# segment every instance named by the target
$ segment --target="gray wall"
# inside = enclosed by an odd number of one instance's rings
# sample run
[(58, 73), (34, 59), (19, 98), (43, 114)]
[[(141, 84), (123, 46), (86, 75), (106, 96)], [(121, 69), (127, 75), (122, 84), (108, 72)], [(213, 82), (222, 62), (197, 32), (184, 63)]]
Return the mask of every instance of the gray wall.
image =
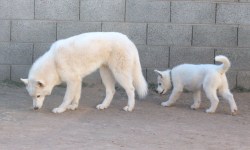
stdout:
[(36, 58), (45, 52), (54, 41), (77, 34), (85, 32), (102, 31), (118, 31), (128, 35), (138, 47), (145, 76), (149, 82), (155, 82), (155, 77), (153, 69), (166, 69), (182, 63), (214, 63), (214, 55), (223, 54), (229, 57), (232, 63), (232, 67), (228, 75), (231, 87), (239, 86), (250, 89), (250, 0), (192, 0), (194, 1), (179, 0), (78, 0), (0, 0), (0, 80), (8, 79), (17, 80), (21, 77), (26, 77), (28, 73), (29, 68)]

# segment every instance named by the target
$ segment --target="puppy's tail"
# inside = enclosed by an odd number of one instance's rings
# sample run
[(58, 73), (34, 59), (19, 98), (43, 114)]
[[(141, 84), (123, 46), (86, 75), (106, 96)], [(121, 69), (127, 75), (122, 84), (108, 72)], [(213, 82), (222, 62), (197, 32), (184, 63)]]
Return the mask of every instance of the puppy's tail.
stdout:
[(231, 65), (230, 61), (229, 60), (226, 56), (220, 55), (219, 55), (215, 57), (215, 61), (221, 62), (224, 63), (220, 65), (218, 71), (222, 74), (226, 73), (230, 67)]

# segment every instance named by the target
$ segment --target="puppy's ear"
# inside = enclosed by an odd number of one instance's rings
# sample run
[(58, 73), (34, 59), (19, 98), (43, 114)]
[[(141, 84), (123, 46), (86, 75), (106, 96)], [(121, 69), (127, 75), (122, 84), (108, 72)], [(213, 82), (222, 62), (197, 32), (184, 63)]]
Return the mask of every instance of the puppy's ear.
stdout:
[(153, 71), (156, 72), (162, 79), (163, 77), (163, 75), (161, 71), (155, 70)]
[(46, 85), (45, 84), (44, 82), (40, 80), (41, 81), (37, 81), (36, 83), (37, 87), (42, 88)]
[(28, 79), (24, 79), (20, 78), (21, 81), (26, 85), (28, 85)]

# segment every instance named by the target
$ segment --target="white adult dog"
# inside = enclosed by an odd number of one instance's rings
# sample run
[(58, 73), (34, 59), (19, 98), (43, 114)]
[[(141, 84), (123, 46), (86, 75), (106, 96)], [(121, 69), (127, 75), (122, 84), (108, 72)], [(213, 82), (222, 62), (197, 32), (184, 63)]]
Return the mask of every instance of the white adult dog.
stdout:
[(104, 85), (106, 89), (106, 96), (101, 104), (97, 105), (97, 109), (103, 109), (108, 108), (113, 98), (115, 91), (115, 79), (124, 88), (128, 96), (128, 104), (123, 109), (126, 111), (131, 111), (134, 109), (135, 101), (135, 95), (134, 91), (136, 90), (138, 94), (141, 98), (147, 95), (147, 84), (144, 78), (141, 70), (141, 66), (137, 49), (133, 42), (126, 36), (120, 33), (112, 32), (94, 32), (92, 33), (87, 33), (75, 36), (55, 42), (51, 47), (49, 51), (42, 56), (34, 63), (29, 72), (28, 79), (22, 79), (20, 80), (26, 84), (26, 88), (33, 101), (33, 105), (34, 109), (40, 109), (42, 106), (46, 95), (50, 95), (54, 86), (64, 82), (67, 84), (66, 94), (61, 105), (57, 108), (52, 109), (54, 113), (61, 113), (68, 109), (74, 110), (78, 107), (81, 91), (82, 79), (99, 68), (100, 68), (100, 74)]
[(237, 107), (233, 96), (229, 89), (227, 79), (225, 74), (230, 67), (230, 62), (227, 57), (221, 55), (215, 57), (215, 60), (224, 63), (220, 65), (206, 64), (197, 65), (189, 64), (183, 64), (175, 67), (171, 70), (162, 71), (154, 70), (158, 75), (158, 86), (156, 91), (161, 94), (165, 94), (173, 86), (173, 90), (170, 96), (168, 101), (160, 103), (163, 106), (170, 106), (177, 100), (184, 89), (194, 92), (193, 93), (194, 104), (190, 107), (193, 109), (197, 109), (200, 107), (201, 99), (201, 92), (202, 86), (211, 104), (210, 108), (205, 111), (208, 113), (215, 113), (219, 100), (217, 96), (217, 91), (225, 99), (229, 102), (231, 110), (232, 115), (235, 115), (237, 111)]

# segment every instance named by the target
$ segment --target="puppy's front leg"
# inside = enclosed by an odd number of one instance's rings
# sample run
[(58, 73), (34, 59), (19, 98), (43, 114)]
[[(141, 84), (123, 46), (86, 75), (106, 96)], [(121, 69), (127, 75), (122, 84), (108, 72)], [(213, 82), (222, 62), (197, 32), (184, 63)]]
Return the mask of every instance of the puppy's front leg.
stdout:
[(65, 111), (72, 102), (74, 98), (77, 91), (77, 89), (82, 89), (78, 87), (81, 86), (81, 82), (69, 82), (68, 84), (67, 82), (67, 87), (65, 97), (64, 95), (64, 99), (62, 103), (58, 108), (54, 108), (52, 111), (55, 113), (61, 113)]
[(181, 93), (181, 91), (179, 90), (173, 89), (173, 90), (170, 96), (168, 101), (164, 102), (161, 103), (162, 106), (168, 107), (175, 103), (176, 101), (179, 97)]

